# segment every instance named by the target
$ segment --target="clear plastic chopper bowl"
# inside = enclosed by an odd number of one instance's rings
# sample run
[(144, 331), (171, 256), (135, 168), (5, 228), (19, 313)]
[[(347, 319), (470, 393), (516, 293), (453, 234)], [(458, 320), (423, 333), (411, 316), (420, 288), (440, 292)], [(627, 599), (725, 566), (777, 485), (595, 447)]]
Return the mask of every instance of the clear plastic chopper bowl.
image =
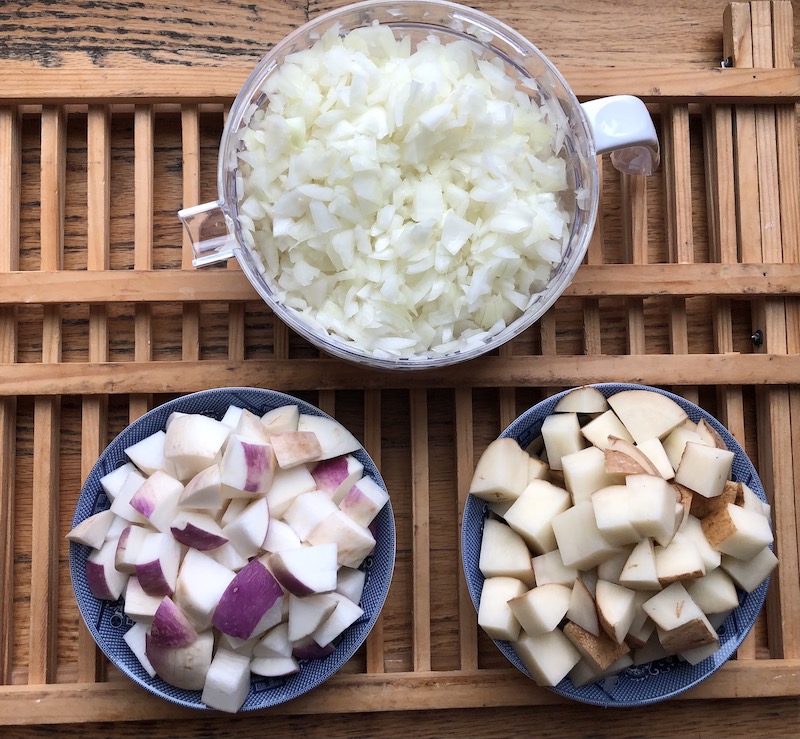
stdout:
[[(234, 257), (260, 296), (289, 327), (326, 353), (369, 367), (400, 370), (430, 369), (455, 364), (485, 354), (515, 337), (541, 318), (568, 286), (583, 260), (595, 224), (599, 195), (597, 155), (610, 151), (613, 165), (627, 174), (650, 175), (659, 164), (659, 147), (654, 125), (642, 101), (632, 96), (616, 96), (580, 103), (553, 64), (530, 42), (516, 31), (485, 13), (458, 4), (433, 0), (373, 0), (350, 5), (321, 15), (288, 35), (259, 62), (235, 99), (222, 135), (218, 165), (218, 200), (185, 209), (178, 213), (191, 238), (197, 268)], [(500, 58), (507, 73), (520, 79), (522, 89), (550, 108), (550, 115), (563, 126), (568, 183), (573, 196), (567, 204), (572, 209), (571, 228), (564, 247), (562, 260), (554, 269), (547, 284), (534, 301), (516, 320), (478, 343), (466, 340), (454, 351), (398, 358), (354, 345), (328, 333), (280, 301), (270, 275), (265, 273), (258, 257), (246, 247), (239, 219), (237, 186), (239, 130), (247, 125), (254, 108), (267, 105), (264, 83), (278, 69), (287, 56), (312, 46), (331, 27), (338, 23), (341, 35), (376, 22), (391, 28), (397, 37), (410, 37), (412, 46), (434, 34), (443, 44), (462, 39), (474, 44), (483, 58)]]

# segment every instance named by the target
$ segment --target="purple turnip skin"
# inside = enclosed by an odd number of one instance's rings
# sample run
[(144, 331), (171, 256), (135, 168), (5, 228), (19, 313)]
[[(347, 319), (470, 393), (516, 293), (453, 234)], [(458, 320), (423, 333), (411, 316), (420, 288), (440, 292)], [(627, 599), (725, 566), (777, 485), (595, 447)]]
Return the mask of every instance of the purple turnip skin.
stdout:
[(105, 569), (103, 564), (86, 560), (86, 575), (87, 583), (91, 592), (96, 598), (104, 600), (117, 600), (113, 596), (108, 587), (108, 582), (105, 573)]
[(151, 595), (155, 595), (170, 596), (175, 592), (165, 578), (160, 558), (152, 561), (136, 565), (135, 573), (144, 591)]
[(314, 467), (311, 473), (318, 489), (326, 494), (338, 503), (354, 482), (360, 478), (363, 473), (363, 465), (354, 457), (350, 455), (344, 455), (322, 461)]
[(212, 625), (227, 635), (247, 640), (252, 636), (254, 630), (263, 616), (275, 603), (283, 595), (283, 591), (275, 578), (258, 559), (253, 559), (239, 572), (223, 593), (212, 619)]
[(165, 596), (154, 615), (150, 635), (152, 643), (159, 646), (170, 648), (184, 647), (193, 643), (198, 637), (197, 632), (188, 619), (169, 596)]
[(323, 646), (318, 645), (310, 636), (293, 643), (292, 656), (298, 659), (320, 659), (326, 657), (334, 651), (334, 647), (330, 644)]
[(210, 631), (201, 632), (193, 643), (185, 647), (169, 648), (154, 644), (151, 635), (146, 635), (145, 653), (156, 673), (167, 682), (176, 687), (187, 690), (202, 690), (205, 682), (206, 675), (212, 659), (214, 639)]
[(229, 541), (226, 537), (218, 535), (201, 528), (190, 522), (186, 522), (185, 526), (181, 528), (177, 527), (170, 528), (172, 534), (176, 540), (185, 545), (201, 551), (209, 551), (217, 548)]
[(246, 441), (242, 441), (242, 448), (244, 455), (247, 472), (246, 480), (244, 490), (247, 492), (262, 492), (264, 474), (271, 468), (269, 458), (264, 452), (264, 446), (250, 443)]

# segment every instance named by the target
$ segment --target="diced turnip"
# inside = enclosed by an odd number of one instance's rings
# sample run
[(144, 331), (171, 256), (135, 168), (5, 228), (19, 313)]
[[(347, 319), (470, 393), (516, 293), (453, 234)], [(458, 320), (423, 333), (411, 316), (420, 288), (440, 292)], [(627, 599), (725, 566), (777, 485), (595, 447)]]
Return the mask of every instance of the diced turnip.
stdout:
[(614, 554), (607, 558), (597, 565), (597, 572), (598, 580), (603, 580), (613, 583), (618, 583), (621, 574), (630, 554), (633, 549), (633, 545), (627, 545), (622, 547)]
[(322, 453), (322, 447), (315, 433), (310, 431), (289, 431), (285, 432), (272, 433), (269, 438), (274, 450), (278, 465), (283, 469), (288, 469), (298, 465), (312, 463), (320, 460)]
[(597, 388), (589, 386), (582, 386), (571, 391), (562, 397), (557, 403), (553, 411), (555, 413), (567, 413), (572, 412), (582, 414), (595, 414), (605, 412), (609, 407), (604, 395)]
[(616, 552), (617, 548), (606, 539), (598, 529), (591, 502), (584, 501), (556, 516), (552, 522), (553, 530), (563, 562), (566, 566), (573, 566), (579, 569), (589, 569), (595, 566)]
[(681, 423), (687, 419), (687, 415), (679, 405), (669, 397), (653, 391), (636, 389), (619, 392), (609, 397), (607, 401), (637, 443), (654, 437), (662, 439)]
[(143, 545), (148, 535), (152, 532), (142, 527), (135, 525), (129, 525), (121, 532), (117, 542), (115, 557), (115, 566), (118, 571), (133, 574)]
[(605, 487), (622, 482), (621, 476), (605, 473), (605, 453), (593, 445), (575, 453), (566, 455), (561, 458), (566, 490), (571, 493), (573, 504), (589, 499), (592, 493)]
[(269, 524), (266, 536), (262, 544), (262, 549), (269, 553), (277, 552), (302, 546), (302, 542), (292, 528), (287, 524), (279, 519), (271, 518)]
[[(305, 414), (300, 414), (298, 420), (297, 431), (304, 432), (314, 432), (321, 447), (321, 452), (316, 459), (321, 460), (352, 453), (360, 449), (361, 445), (358, 441), (344, 426), (334, 419), (328, 417)], [(271, 433), (275, 433), (274, 429)]]
[(176, 515), (180, 496), (183, 490), (183, 484), (163, 471), (157, 470), (147, 478), (132, 497), (130, 503), (131, 507), (138, 511), (152, 526), (160, 531), (168, 531)]
[(516, 500), (528, 484), (528, 453), (524, 451), (514, 439), (502, 437), (491, 442), (479, 459), (470, 486), (470, 493), (478, 498), (491, 502)]
[(719, 568), (687, 584), (686, 589), (690, 596), (706, 615), (725, 612), (738, 607), (739, 601), (735, 585), (731, 577), (723, 569)]
[(299, 407), (296, 405), (286, 405), (271, 410), (267, 412), (261, 417), (261, 421), (269, 433), (275, 433), (289, 431), (296, 431), (298, 427), (299, 417)]
[(599, 579), (597, 583), (596, 594), (596, 602), (599, 620), (602, 630), (617, 643), (622, 644), (636, 614), (637, 608), (634, 591), (620, 585)]
[(274, 610), (277, 604), (277, 619), (276, 623), (280, 622), (280, 609), (283, 591), (274, 576), (258, 559), (254, 559), (238, 572), (225, 589), (220, 598), (212, 618), (213, 625), (222, 632), (241, 639), (246, 640), (269, 627), (264, 625), (263, 619), (267, 613)]
[(188, 415), (187, 413), (178, 411), (172, 411), (169, 415), (165, 423), (165, 431), (169, 429), (170, 425), (178, 418)]
[(690, 441), (686, 446), (675, 476), (675, 482), (685, 486), (694, 492), (708, 498), (717, 496), (721, 494), (730, 475), (734, 457), (734, 453), (726, 449), (719, 449)]
[(229, 542), (217, 548), (209, 551), (206, 553), (215, 561), (232, 571), (237, 572), (247, 565), (248, 559), (238, 552), (234, 546)]
[(773, 536), (769, 522), (761, 515), (729, 503), (724, 509), (720, 509), (702, 519), (702, 529), (710, 545), (722, 553), (745, 560), (751, 559), (773, 542)]
[(555, 686), (564, 678), (580, 659), (580, 654), (567, 638), (561, 630), (557, 629), (550, 632), (535, 636), (524, 634), (514, 646), (515, 650), (526, 668), (538, 684), (544, 686)]
[(479, 559), (479, 569), (485, 578), (504, 576), (520, 580), (530, 588), (534, 586), (535, 582), (530, 553), (524, 539), (506, 524), (488, 517), (484, 522)]
[(203, 689), (201, 699), (208, 707), (231, 713), (237, 712), (245, 702), (250, 689), (250, 660), (247, 656), (238, 654), (226, 649), (218, 648), (209, 667)]
[(221, 480), (223, 487), (223, 494), (232, 498), (261, 496), (268, 491), (272, 483), (277, 465), (272, 447), (268, 444), (253, 441), (231, 434), (225, 449), (220, 466)]
[(181, 481), (189, 480), (202, 470), (218, 461), (222, 449), (230, 433), (230, 428), (216, 420), (200, 414), (188, 414), (174, 419), (167, 428), (163, 454), (175, 464), (178, 477)]
[(170, 534), (158, 532), (148, 532), (140, 549), (135, 568), (135, 573), (142, 587), (148, 594), (166, 596), (174, 593), (180, 561), (182, 556), (181, 545)]
[(314, 491), (297, 496), (283, 515), (283, 519), (292, 529), (301, 541), (306, 541), (315, 527), (331, 514), (339, 509), (326, 494), (319, 491)]
[(94, 514), (85, 519), (74, 527), (66, 536), (68, 540), (97, 549), (102, 547), (109, 529), (116, 515), (112, 510), (105, 510)]
[(572, 622), (596, 637), (600, 635), (601, 631), (597, 614), (596, 606), (593, 595), (581, 578), (576, 577), (571, 591), (566, 617)]
[(197, 639), (198, 633), (187, 617), (169, 596), (164, 596), (153, 617), (150, 630), (151, 641), (155, 645), (170, 648), (176, 648), (188, 646)]
[(570, 507), (571, 500), (569, 494), (563, 489), (549, 482), (537, 479), (529, 483), (519, 497), (506, 512), (505, 519), (509, 526), (517, 532), (536, 553), (542, 553), (554, 550), (557, 546), (551, 523), (555, 517)]
[(187, 546), (200, 551), (207, 551), (221, 546), (227, 542), (228, 538), (223, 532), (216, 520), (210, 514), (199, 511), (184, 511), (177, 513), (172, 523), (170, 530), (175, 539)]
[(307, 537), (308, 544), (317, 545), (331, 543), (337, 544), (337, 561), (339, 565), (357, 568), (375, 548), (376, 541), (372, 533), (368, 528), (361, 526), (351, 519), (343, 512), (338, 509), (331, 513), (316, 526)]
[(247, 498), (235, 498), (228, 500), (224, 512), (219, 516), (218, 521), (219, 525), (223, 527), (235, 520), (247, 506), (251, 499)]
[(257, 443), (266, 444), (270, 444), (270, 434), (266, 429), (258, 416), (247, 410), (243, 410), (232, 432), (240, 437)]
[(626, 440), (632, 443), (633, 439), (623, 424), (612, 410), (607, 410), (582, 427), (581, 432), (586, 439), (596, 447), (602, 450), (606, 449), (608, 445), (608, 440), (610, 436)]
[(118, 541), (119, 538), (123, 530), (130, 525), (129, 521), (115, 514), (107, 533), (106, 534), (105, 539)]
[(283, 622), (271, 629), (262, 637), (259, 640), (253, 649), (253, 656), (270, 658), (275, 657), (288, 657), (292, 655), (292, 643), (288, 635), (288, 622)]
[(631, 493), (630, 499), (631, 507), (630, 521), (643, 537), (653, 537), (658, 544), (666, 546), (671, 540), (677, 528), (675, 509), (676, 492), (673, 486), (662, 478), (649, 475), (629, 475), (626, 479), (626, 485)]
[(235, 405), (230, 405), (221, 419), (220, 422), (227, 426), (232, 430), (236, 427), (244, 409)]
[(552, 470), (562, 470), (561, 460), (563, 456), (577, 452), (588, 445), (582, 435), (577, 413), (560, 413), (548, 416), (543, 423), (541, 431), (547, 454), (548, 464)]
[(541, 634), (555, 629), (567, 613), (571, 595), (571, 588), (563, 585), (552, 583), (538, 586), (519, 596), (509, 599), (508, 605), (524, 631), (531, 635)]
[(677, 532), (667, 547), (656, 546), (654, 551), (657, 575), (660, 583), (664, 586), (676, 581), (683, 581), (696, 579), (702, 577), (705, 573), (705, 568), (702, 557), (698, 548), (691, 537), (684, 536), (681, 532)]
[(659, 439), (654, 437), (638, 444), (637, 448), (646, 456), (656, 469), (659, 475), (665, 479), (670, 480), (674, 478), (674, 469), (672, 466), (662, 443)]
[(364, 469), (362, 463), (352, 455), (344, 455), (322, 461), (313, 466), (311, 473), (317, 489), (325, 493), (338, 505), (344, 496), (357, 481), (362, 478)]
[(300, 660), (309, 659), (322, 659), (326, 657), (334, 651), (334, 647), (331, 643), (323, 646), (318, 645), (310, 635), (292, 644), (292, 656), (296, 659)]
[(492, 639), (515, 641), (519, 637), (521, 625), (511, 609), (509, 601), (524, 594), (527, 589), (522, 582), (513, 578), (500, 576), (485, 579), (482, 587), (481, 598), (478, 613), (478, 623)]
[(336, 608), (321, 624), (312, 634), (312, 638), (321, 646), (331, 644), (342, 633), (364, 615), (364, 611), (359, 605), (340, 593), (334, 592), (329, 595), (337, 602)]
[(214, 643), (214, 638), (211, 629), (198, 634), (194, 642), (185, 647), (175, 648), (165, 647), (154, 643), (150, 634), (146, 635), (146, 655), (158, 676), (175, 687), (187, 690), (201, 690), (205, 682), (207, 672), (211, 663)]
[(189, 548), (184, 558), (178, 574), (174, 597), (177, 604), (197, 628), (204, 629), (211, 625), (212, 617), (217, 605), (223, 594), (235, 577), (235, 573), (202, 552)]
[(99, 481), (109, 501), (113, 501), (126, 479), (129, 473), (135, 470), (138, 471), (132, 462), (127, 462), (104, 476)]
[(166, 435), (162, 429), (153, 434), (128, 447), (124, 450), (129, 459), (143, 472), (147, 475), (151, 475), (158, 470), (162, 471), (173, 477), (177, 476), (174, 463), (164, 456), (164, 443)]
[(298, 673), (300, 670), (299, 662), (291, 656), (286, 656), (282, 657), (255, 657), (250, 660), (250, 671), (255, 674), (266, 677), (283, 677)]
[(630, 519), (633, 512), (632, 491), (627, 485), (612, 485), (597, 491), (591, 495), (590, 501), (598, 530), (611, 544), (618, 546), (637, 543), (641, 540), (641, 535)]
[(549, 583), (555, 583), (569, 586), (571, 588), (577, 575), (577, 568), (564, 566), (560, 553), (557, 549), (552, 551), (533, 557), (532, 562), (536, 584), (538, 586)]
[(130, 505), (130, 501), (138, 490), (144, 483), (146, 479), (138, 470), (134, 469), (126, 476), (125, 480), (119, 489), (111, 504), (110, 509), (114, 513), (129, 522), (148, 525), (148, 520)]
[(363, 526), (369, 525), (389, 500), (388, 492), (369, 477), (363, 477), (350, 488), (339, 504), (339, 508), (357, 523)]
[[(146, 645), (147, 627), (142, 623), (135, 623), (123, 636), (123, 638), (142, 667), (150, 677), (156, 677), (156, 672), (146, 654)], [(126, 614), (127, 612), (127, 599), (126, 601)]]
[(746, 561), (726, 555), (722, 555), (721, 566), (731, 577), (738, 587), (748, 593), (754, 592), (778, 564), (778, 558), (769, 547), (765, 547), (751, 559)]
[(271, 555), (268, 560), (270, 570), (283, 588), (290, 593), (300, 596), (332, 591), (336, 589), (337, 557), (337, 546), (334, 542), (320, 545), (305, 547), (277, 552)]
[(662, 446), (674, 471), (677, 470), (686, 447), (686, 444), (690, 442), (703, 444), (704, 442), (701, 436), (697, 434), (696, 429), (681, 425), (674, 430), (663, 440)]
[(365, 571), (358, 569), (346, 567), (341, 567), (337, 574), (337, 582), (336, 591), (346, 597), (351, 601), (357, 604), (360, 603), (366, 580), (366, 575)]
[(254, 500), (232, 521), (226, 525), (222, 531), (224, 535), (230, 542), (243, 556), (248, 558), (256, 555), (260, 552), (269, 527), (270, 517), (266, 498), (261, 497)]
[(125, 604), (124, 609), (127, 616), (137, 622), (142, 622), (146, 624), (150, 624), (162, 600), (162, 596), (155, 596), (145, 593), (135, 576), (130, 576), (125, 589)]
[(277, 468), (271, 485), (266, 495), (272, 519), (282, 517), (291, 504), (299, 495), (317, 490), (316, 484), (313, 477), (306, 466), (301, 465), (287, 470)]
[(572, 621), (568, 621), (563, 630), (563, 634), (576, 649), (582, 658), (586, 660), (596, 671), (604, 671), (631, 651), (626, 644), (617, 642), (602, 630), (596, 635), (591, 633)]
[(179, 499), (179, 507), (183, 509), (205, 510), (211, 512), (218, 512), (223, 506), (222, 482), (219, 464), (213, 464), (199, 472), (187, 483)]
[[(296, 641), (310, 635), (331, 615), (339, 603), (328, 593), (321, 593), (300, 597), (289, 594), (289, 605), (288, 636), (291, 641)], [(323, 644), (329, 643), (330, 639)]]
[(652, 539), (644, 538), (637, 543), (627, 559), (620, 574), (618, 584), (637, 591), (660, 590), (661, 586), (656, 569), (655, 551)]
[(217, 647), (227, 649), (241, 655), (245, 655), (248, 659), (252, 658), (252, 652), (263, 636), (260, 634), (247, 640), (242, 640), (220, 632), (218, 636)]
[(126, 585), (128, 578), (128, 574), (115, 569), (115, 556), (117, 542), (112, 539), (104, 542), (100, 549), (94, 550), (88, 557), (86, 563), (86, 579), (89, 589), (96, 598), (104, 600), (116, 601), (121, 595)]
[(608, 440), (604, 453), (605, 457), (605, 470), (607, 474), (621, 475), (644, 474), (660, 476), (657, 468), (643, 452), (631, 442), (625, 439), (611, 436)]

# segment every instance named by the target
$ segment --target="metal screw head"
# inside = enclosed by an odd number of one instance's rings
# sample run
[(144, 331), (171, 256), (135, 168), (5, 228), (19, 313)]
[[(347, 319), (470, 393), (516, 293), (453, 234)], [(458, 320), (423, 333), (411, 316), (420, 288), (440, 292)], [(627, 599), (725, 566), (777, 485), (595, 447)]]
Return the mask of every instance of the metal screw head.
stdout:
[(757, 329), (750, 337), (752, 342), (754, 346), (759, 347), (763, 345), (764, 341), (764, 335), (761, 329)]

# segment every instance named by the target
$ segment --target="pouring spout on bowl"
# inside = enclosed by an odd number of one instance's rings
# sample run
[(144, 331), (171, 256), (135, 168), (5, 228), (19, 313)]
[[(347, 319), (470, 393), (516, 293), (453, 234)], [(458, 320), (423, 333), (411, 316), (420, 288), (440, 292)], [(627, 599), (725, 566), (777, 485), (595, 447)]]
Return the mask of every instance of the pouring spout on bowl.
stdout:
[(235, 255), (236, 241), (231, 235), (225, 210), (219, 200), (181, 209), (177, 215), (183, 223), (190, 240), (194, 258), (192, 262), (193, 266), (200, 267), (231, 258)]

